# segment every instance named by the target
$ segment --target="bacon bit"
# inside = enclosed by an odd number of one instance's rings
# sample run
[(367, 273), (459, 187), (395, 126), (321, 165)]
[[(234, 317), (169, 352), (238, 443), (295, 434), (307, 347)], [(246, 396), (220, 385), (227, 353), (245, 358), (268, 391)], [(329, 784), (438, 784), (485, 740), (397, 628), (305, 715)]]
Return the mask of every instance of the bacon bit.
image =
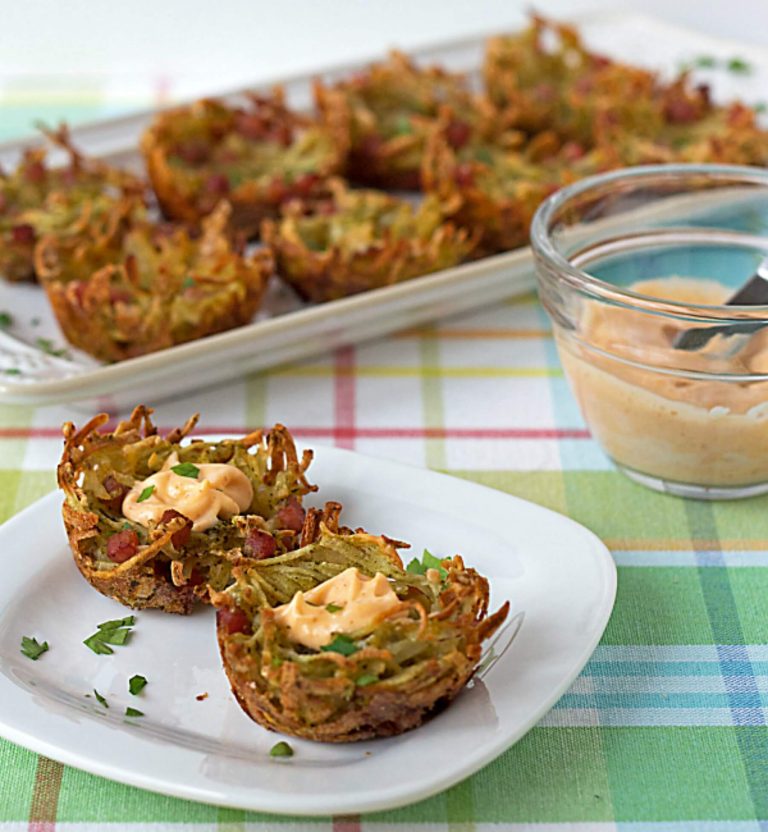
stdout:
[(107, 542), (107, 548), (106, 553), (108, 558), (116, 563), (123, 563), (136, 555), (139, 543), (137, 533), (133, 530), (123, 530), (111, 536)]
[(271, 557), (276, 552), (276, 543), (274, 537), (265, 531), (254, 529), (248, 535), (243, 544), (243, 551), (249, 557), (257, 559), (262, 559)]
[(199, 694), (195, 697), (197, 701), (203, 701), (208, 698), (209, 695), (207, 691), (203, 693)]
[(256, 140), (264, 140), (268, 132), (268, 125), (265, 119), (259, 115), (241, 112), (236, 115), (235, 122), (235, 130), (243, 136), (249, 139)]
[(87, 285), (85, 281), (74, 281), (69, 284), (68, 291), (74, 298), (79, 307), (84, 308), (85, 304), (85, 294)]
[(361, 141), (358, 152), (362, 155), (368, 157), (376, 157), (380, 155), (384, 141), (380, 135), (374, 133), (368, 135)]
[(161, 525), (167, 524), (177, 518), (182, 518), (186, 520), (186, 524), (174, 533), (171, 537), (171, 542), (175, 549), (180, 549), (186, 545), (189, 541), (192, 530), (193, 522), (183, 514), (173, 509), (168, 509), (162, 515), (160, 521)]
[(125, 485), (121, 483), (111, 475), (107, 475), (103, 481), (102, 484), (110, 496), (110, 499), (103, 501), (110, 511), (117, 513), (121, 512), (123, 500), (130, 489)]
[(458, 150), (465, 146), (471, 137), (471, 127), (467, 122), (460, 120), (452, 120), (447, 127), (445, 133), (446, 139), (448, 143), (453, 149)]
[(109, 299), (111, 304), (122, 303), (128, 304), (132, 301), (132, 297), (130, 293), (123, 289), (112, 287), (109, 291)]
[(12, 243), (20, 245), (34, 245), (36, 238), (36, 232), (33, 226), (29, 224), (20, 224), (12, 227), (11, 231)]
[(274, 177), (267, 188), (266, 195), (267, 201), (274, 204), (278, 204), (284, 201), (289, 194), (284, 179), (280, 177)]
[(193, 165), (198, 165), (207, 161), (210, 154), (210, 149), (207, 143), (201, 139), (190, 139), (176, 146), (175, 155), (180, 157), (186, 162)]
[(696, 120), (698, 116), (698, 109), (695, 104), (688, 100), (684, 99), (673, 99), (665, 103), (664, 110), (664, 117), (668, 123), (677, 124), (683, 124), (692, 122)]
[(209, 193), (217, 195), (225, 195), (229, 193), (230, 187), (229, 181), (225, 174), (217, 173), (219, 174), (212, 174), (206, 179), (205, 186), (205, 190)]
[(295, 497), (291, 497), (286, 505), (279, 509), (276, 516), (280, 529), (291, 530), (295, 532), (300, 532), (303, 526), (306, 513), (304, 509)]
[(251, 622), (246, 613), (239, 609), (231, 610), (223, 608), (217, 611), (217, 625), (229, 635), (240, 633), (248, 633), (252, 632)]
[(274, 125), (269, 132), (269, 139), (285, 147), (289, 147), (293, 140), (293, 132), (290, 126), (286, 124), (279, 125)]
[(187, 583), (191, 586), (199, 586), (205, 582), (205, 577), (195, 566), (191, 571), (189, 579)]
[(473, 167), (471, 163), (465, 162), (457, 166), (454, 175), (455, 183), (461, 187), (472, 187), (475, 183), (475, 175)]
[(317, 184), (321, 181), (321, 177), (319, 175), (312, 173), (307, 173), (298, 178), (294, 184), (292, 190), (300, 197), (309, 197)]
[(24, 168), (23, 173), (24, 177), (28, 182), (36, 184), (43, 182), (46, 177), (46, 170), (44, 164), (40, 161), (36, 161), (29, 162)]
[(583, 146), (577, 142), (569, 141), (561, 148), (561, 154), (564, 160), (569, 162), (573, 162), (581, 158), (585, 155), (585, 150)]

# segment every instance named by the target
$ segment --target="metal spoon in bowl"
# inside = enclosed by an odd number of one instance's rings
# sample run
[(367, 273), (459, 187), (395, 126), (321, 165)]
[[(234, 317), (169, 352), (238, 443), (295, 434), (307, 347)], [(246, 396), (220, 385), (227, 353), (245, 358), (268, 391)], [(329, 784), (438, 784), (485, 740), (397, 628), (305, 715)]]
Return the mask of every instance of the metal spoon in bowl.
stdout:
[[(673, 344), (673, 348), (688, 351), (694, 351), (702, 348), (713, 338), (719, 335), (727, 337), (734, 335), (752, 335), (757, 331), (768, 325), (768, 319), (759, 321), (745, 321), (741, 323), (689, 329), (675, 337)], [(760, 263), (754, 275), (726, 301), (726, 305), (768, 305), (768, 255)]]

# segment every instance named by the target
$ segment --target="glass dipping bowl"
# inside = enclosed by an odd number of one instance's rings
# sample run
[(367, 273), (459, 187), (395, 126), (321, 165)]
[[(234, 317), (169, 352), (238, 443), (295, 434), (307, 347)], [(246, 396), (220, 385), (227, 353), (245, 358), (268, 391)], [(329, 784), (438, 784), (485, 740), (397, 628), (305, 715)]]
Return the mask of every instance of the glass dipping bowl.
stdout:
[[(611, 459), (631, 478), (652, 488), (681, 496), (708, 499), (740, 498), (768, 492), (768, 306), (726, 306), (726, 300), (752, 276), (768, 253), (768, 170), (721, 165), (661, 165), (630, 168), (585, 179), (552, 195), (537, 210), (531, 233), (540, 297), (551, 318), (561, 362), (589, 429)], [(679, 340), (685, 330), (699, 330), (692, 338), (699, 345), (685, 350)]]

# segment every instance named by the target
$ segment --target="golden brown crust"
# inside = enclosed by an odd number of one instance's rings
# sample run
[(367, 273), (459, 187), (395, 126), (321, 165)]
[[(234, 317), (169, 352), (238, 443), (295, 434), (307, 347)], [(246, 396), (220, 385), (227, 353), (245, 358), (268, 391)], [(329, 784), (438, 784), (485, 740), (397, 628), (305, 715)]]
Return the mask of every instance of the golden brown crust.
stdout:
[[(58, 484), (64, 493), (63, 520), (75, 563), (85, 579), (101, 593), (133, 608), (156, 608), (186, 615), (199, 600), (208, 601), (208, 579), (225, 585), (232, 567), (253, 562), (243, 554), (244, 539), (255, 529), (275, 537), (277, 550), (294, 547), (299, 532), (281, 529), (281, 508), (300, 502), (303, 495), (315, 489), (304, 477), (313, 455), (307, 449), (300, 460), (289, 432), (278, 424), (267, 434), (258, 430), (242, 438), (212, 445), (193, 441), (189, 453), (202, 454), (208, 447), (224, 449), (224, 455), (244, 453), (254, 448), (260, 472), (254, 501), (261, 514), (244, 516), (222, 537), (205, 537), (206, 532), (187, 536), (192, 541), (176, 546), (173, 539), (189, 522), (180, 516), (145, 532), (136, 524), (125, 524), (141, 534), (134, 555), (121, 562), (114, 562), (108, 555), (108, 539), (121, 531), (120, 508), (110, 512), (105, 506), (112, 491), (105, 492), (102, 499), (94, 493), (111, 477), (118, 484), (136, 476), (131, 457), (139, 454), (142, 459), (166, 452), (194, 430), (197, 416), (160, 438), (151, 419), (152, 410), (142, 405), (136, 407), (128, 420), (119, 423), (113, 431), (100, 431), (108, 421), (107, 414), (98, 414), (78, 430), (71, 422), (63, 424), (64, 449), (57, 471)], [(328, 517), (338, 516), (338, 512), (331, 508)], [(114, 460), (117, 467), (109, 469), (109, 460)]]
[[(206, 99), (159, 114), (141, 138), (141, 148), (149, 177), (164, 215), (170, 219), (197, 226), (223, 196), (232, 204), (231, 229), (250, 238), (257, 236), (263, 219), (277, 216), (281, 204), (293, 198), (312, 198), (324, 194), (324, 179), (340, 171), (346, 152), (346, 133), (332, 120), (323, 127), (287, 109), (282, 88), (276, 87), (270, 96), (249, 95), (249, 103), (242, 107), (228, 105), (222, 101)], [(271, 162), (247, 161), (251, 153), (260, 146), (271, 148)]]
[(338, 179), (328, 183), (333, 198), (324, 203), (322, 212), (309, 215), (304, 204), (299, 202), (288, 204), (280, 221), (264, 221), (261, 236), (274, 253), (278, 272), (303, 298), (315, 302), (324, 302), (391, 285), (455, 266), (464, 261), (474, 249), (475, 241), (471, 233), (445, 220), (437, 200), (427, 198), (417, 210), (408, 202), (378, 191), (366, 190), (350, 190)]
[[(460, 557), (443, 561), (448, 576), (440, 589), (430, 585), (429, 579), (405, 572), (394, 548), (384, 539), (361, 533), (341, 539), (325, 530), (314, 547), (290, 554), (278, 562), (262, 561), (255, 569), (235, 569), (237, 583), (227, 592), (213, 594), (213, 603), (219, 610), (217, 632), (223, 663), (236, 699), (250, 717), (270, 730), (323, 742), (348, 742), (398, 734), (416, 727), (451, 701), (471, 679), (481, 658), (482, 642), (496, 631), (508, 614), (509, 604), (488, 616), (488, 580), (465, 567)], [(314, 574), (316, 583), (348, 567), (350, 550), (358, 569), (370, 575), (378, 571), (388, 575), (404, 605), (351, 654), (295, 650), (277, 624), (270, 604), (263, 604), (264, 597), (283, 604)], [(290, 577), (291, 569), (298, 569), (296, 580)], [(271, 570), (279, 577), (272, 579), (265, 572)], [(401, 653), (405, 642), (413, 646)], [(248, 627), (250, 621), (256, 629), (252, 634)]]
[(232, 244), (226, 230), (230, 207), (224, 202), (204, 221), (202, 238), (193, 240), (182, 228), (168, 234), (142, 219), (135, 219), (132, 202), (118, 204), (102, 221), (85, 224), (79, 234), (65, 241), (55, 236), (43, 238), (36, 250), (37, 269), (57, 319), (69, 343), (106, 362), (123, 360), (215, 334), (249, 323), (259, 306), (274, 265), (271, 255), (263, 249), (245, 257)]

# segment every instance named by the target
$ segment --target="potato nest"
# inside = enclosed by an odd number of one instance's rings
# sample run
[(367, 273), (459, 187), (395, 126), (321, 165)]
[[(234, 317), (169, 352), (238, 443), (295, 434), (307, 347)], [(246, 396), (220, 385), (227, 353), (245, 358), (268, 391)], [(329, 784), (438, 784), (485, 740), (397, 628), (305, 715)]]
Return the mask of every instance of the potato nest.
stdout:
[(15, 171), (8, 173), (0, 172), (0, 276), (10, 281), (26, 281), (35, 279), (34, 252), (36, 243), (44, 235), (67, 234), (82, 221), (82, 212), (103, 213), (128, 194), (142, 200), (145, 184), (129, 173), (85, 157), (72, 145), (67, 127), (62, 125), (57, 131), (46, 131), (46, 136), (68, 155), (68, 165), (52, 168), (46, 165), (47, 150), (43, 148), (26, 149)]
[(327, 124), (340, 125), (346, 130), (350, 149), (346, 170), (347, 177), (356, 183), (383, 188), (417, 190), (421, 188), (420, 167), (425, 145), (435, 118), (443, 106), (450, 105), (454, 114), (449, 137), (456, 148), (465, 143), (478, 115), (475, 101), (463, 76), (450, 73), (438, 66), (420, 68), (401, 52), (393, 51), (387, 61), (372, 65), (365, 71), (330, 86), (317, 81), (315, 85), (315, 101), (322, 118)]
[[(312, 459), (311, 450), (298, 457), (290, 432), (280, 424), (268, 432), (257, 431), (237, 440), (180, 442), (195, 428), (197, 415), (162, 438), (152, 423), (150, 409), (138, 405), (129, 419), (108, 433), (99, 430), (109, 420), (106, 414), (97, 415), (78, 431), (71, 422), (63, 425), (64, 449), (58, 469), (58, 484), (64, 492), (63, 519), (76, 565), (88, 582), (103, 594), (133, 608), (156, 608), (175, 613), (189, 613), (197, 600), (207, 601), (208, 589), (223, 590), (229, 582), (233, 566), (293, 549), (303, 541), (312, 540), (317, 524), (316, 511), (307, 522), (308, 531), (301, 537), (306, 515), (301, 503), (304, 495), (317, 489), (306, 481), (305, 472)], [(157, 523), (139, 524), (123, 515), (123, 503), (131, 488), (160, 470), (173, 452), (183, 464), (223, 463), (234, 466), (247, 477), (253, 488), (253, 501), (247, 509), (202, 531), (193, 530), (191, 520), (170, 508)], [(333, 510), (322, 517), (333, 522)]]
[(281, 204), (292, 198), (308, 199), (323, 194), (325, 178), (341, 170), (346, 152), (346, 135), (330, 121), (321, 126), (287, 109), (282, 89), (276, 88), (271, 96), (248, 95), (244, 106), (234, 106), (219, 100), (207, 99), (159, 114), (140, 140), (151, 183), (166, 217), (195, 226), (225, 197), (233, 206), (231, 226), (250, 238), (255, 237), (264, 218), (277, 215)]
[(405, 200), (374, 190), (350, 190), (337, 180), (330, 183), (332, 198), (322, 203), (314, 213), (308, 214), (303, 203), (293, 203), (286, 206), (282, 220), (265, 222), (261, 234), (275, 255), (278, 273), (305, 299), (317, 302), (329, 301), (407, 280), (456, 265), (468, 257), (475, 245), (472, 235), (446, 221), (440, 205), (436, 197), (427, 197), (417, 209)]
[(245, 257), (227, 233), (230, 205), (223, 203), (204, 221), (202, 235), (197, 239), (182, 227), (172, 229), (135, 219), (135, 205), (123, 201), (105, 216), (89, 220), (77, 233), (64, 238), (54, 235), (43, 238), (36, 250), (37, 270), (58, 321), (69, 342), (100, 360), (115, 361), (150, 353), (249, 323), (260, 304), (273, 266), (272, 256), (263, 249)]
[(571, 142), (584, 153), (597, 148), (610, 155), (611, 149), (617, 154), (616, 166), (658, 162), (693, 161), (764, 165), (768, 159), (768, 133), (757, 128), (753, 112), (739, 103), (723, 106), (713, 104), (707, 84), (692, 84), (686, 71), (670, 82), (663, 82), (656, 73), (619, 62), (589, 51), (574, 28), (533, 15), (531, 27), (517, 35), (491, 38), (488, 42), (484, 70), (485, 85), (492, 102), (505, 113), (505, 122), (534, 135), (544, 130), (552, 131), (564, 142)]
[[(336, 534), (323, 525), (318, 541), (301, 549), (232, 571), (237, 580), (227, 591), (213, 594), (222, 660), (237, 700), (249, 716), (266, 728), (312, 740), (328, 742), (345, 742), (395, 735), (416, 727), (453, 699), (470, 680), (481, 658), (482, 642), (496, 631), (508, 614), (509, 603), (488, 616), (489, 582), (455, 556), (422, 575), (404, 570), (393, 541), (363, 533)], [(317, 651), (292, 641), (287, 630), (276, 622), (274, 608), (290, 601), (298, 590), (307, 591), (353, 566), (369, 577), (382, 573), (402, 603), (378, 623), (349, 634), (343, 640), (343, 649), (336, 648), (338, 638)]]

